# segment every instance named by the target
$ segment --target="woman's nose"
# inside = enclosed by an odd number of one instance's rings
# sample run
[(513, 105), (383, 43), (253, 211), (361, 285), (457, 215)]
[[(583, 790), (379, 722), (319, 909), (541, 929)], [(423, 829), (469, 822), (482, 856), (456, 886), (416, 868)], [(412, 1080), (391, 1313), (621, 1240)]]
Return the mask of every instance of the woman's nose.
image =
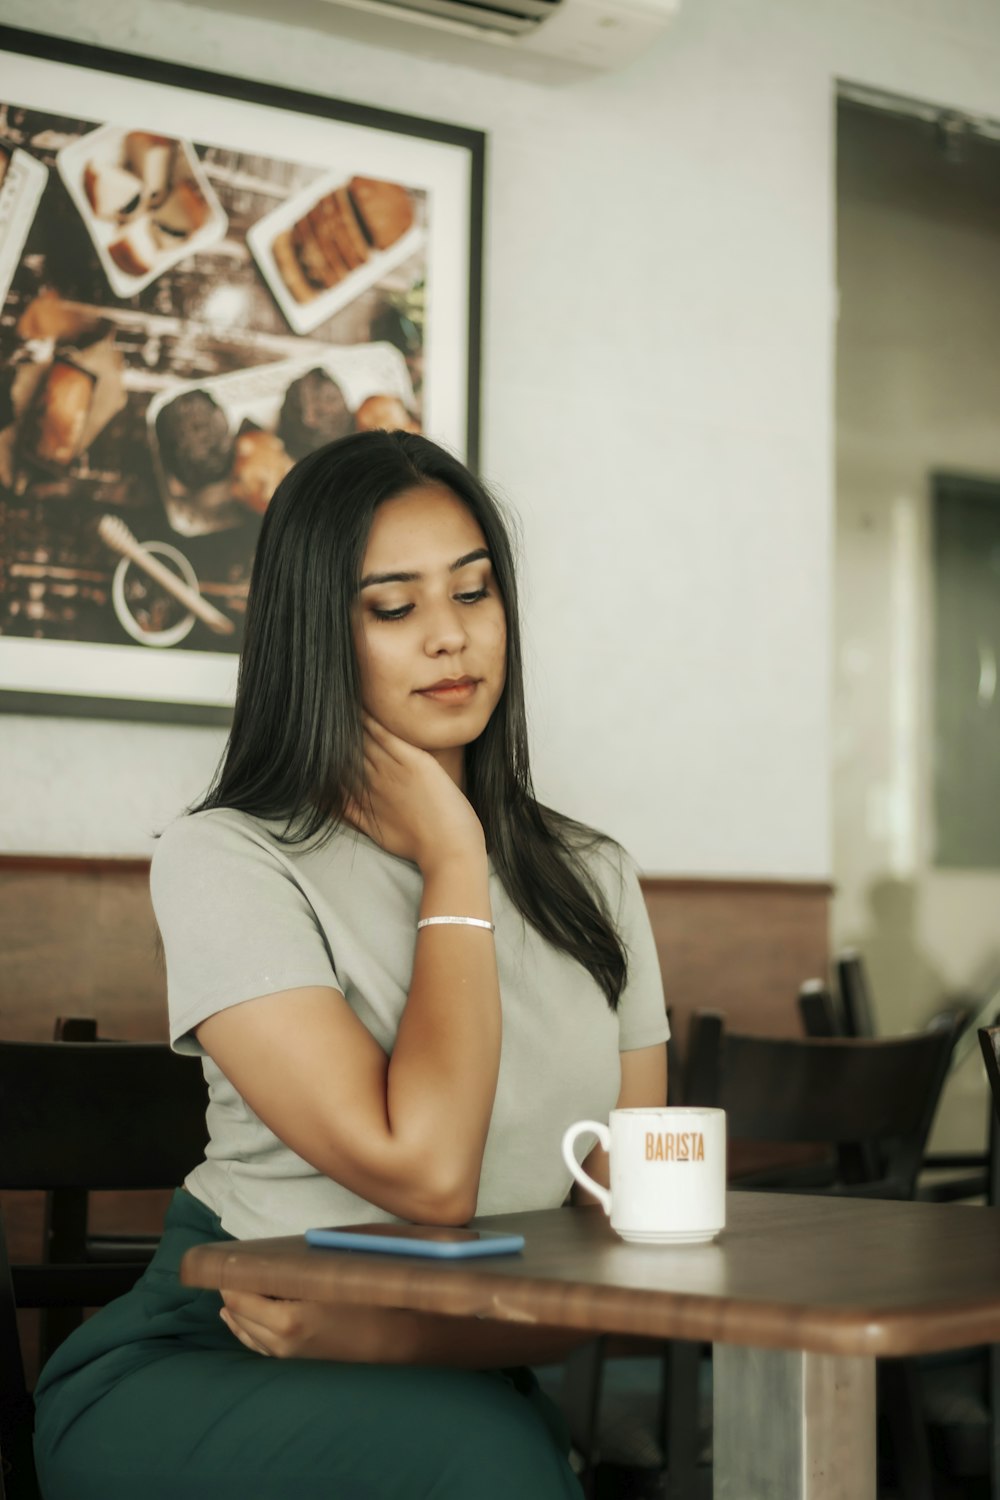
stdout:
[(429, 655), (448, 654), (462, 649), (467, 641), (466, 625), (461, 612), (462, 607), (450, 601), (432, 610), (428, 618), (428, 626), (425, 642), (425, 649)]

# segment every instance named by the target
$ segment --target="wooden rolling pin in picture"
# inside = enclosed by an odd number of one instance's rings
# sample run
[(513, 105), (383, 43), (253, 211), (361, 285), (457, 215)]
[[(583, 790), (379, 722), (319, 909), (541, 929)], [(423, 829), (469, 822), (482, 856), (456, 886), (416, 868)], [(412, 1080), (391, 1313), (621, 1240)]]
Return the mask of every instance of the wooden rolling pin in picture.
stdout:
[(137, 541), (127, 525), (121, 518), (105, 514), (98, 525), (98, 535), (109, 548), (130, 560), (218, 635), (232, 635), (236, 629), (234, 623), (204, 599), (198, 591), (187, 584)]

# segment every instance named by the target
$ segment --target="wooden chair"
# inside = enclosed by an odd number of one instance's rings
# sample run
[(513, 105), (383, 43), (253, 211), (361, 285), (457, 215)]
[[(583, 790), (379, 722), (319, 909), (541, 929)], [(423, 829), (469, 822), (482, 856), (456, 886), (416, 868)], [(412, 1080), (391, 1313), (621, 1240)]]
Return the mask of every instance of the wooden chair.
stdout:
[(39, 1500), (32, 1450), (33, 1406), (26, 1386), (4, 1222), (0, 1211), (0, 1500)]
[(1000, 1121), (1000, 1023), (989, 1027), (978, 1028), (977, 1033), (991, 1090), (995, 1116)]
[(836, 959), (835, 964), (844, 1023), (844, 1034), (855, 1038), (874, 1038), (877, 1034), (874, 1005), (866, 967), (860, 953), (852, 949), (841, 951)]
[(828, 987), (820, 979), (809, 979), (801, 985), (798, 995), (798, 1007), (805, 1035), (811, 1037), (832, 1037), (845, 1034), (839, 1009)]
[[(729, 1139), (765, 1142), (828, 1145), (834, 1169), (826, 1183), (803, 1184), (799, 1174), (762, 1173), (735, 1186), (898, 1199), (912, 1198), (954, 1043), (954, 1034), (945, 1026), (909, 1036), (881, 1040), (850, 1038), (776, 1038), (727, 1034), (722, 1016), (703, 1013), (693, 1017), (689, 1039), (686, 1102), (726, 1108)], [(880, 1385), (900, 1487), (907, 1500), (931, 1500), (933, 1492), (930, 1454), (922, 1418), (916, 1368), (904, 1359), (879, 1365)]]
[[(95, 1231), (90, 1224), (90, 1194), (85, 1188), (55, 1187), (45, 1194), (42, 1261), (62, 1264), (85, 1263), (119, 1264), (137, 1262), (141, 1268), (151, 1260), (159, 1241), (159, 1235), (137, 1230), (131, 1233), (105, 1234)], [(83, 1310), (77, 1307), (50, 1307), (41, 1310), (39, 1351), (40, 1363), (44, 1364), (53, 1351), (82, 1322)], [(88, 1016), (57, 1017), (53, 1030), (53, 1041), (117, 1044), (99, 1034), (96, 1020)], [(203, 1118), (207, 1101), (203, 1090), (197, 1101)]]
[[(83, 1234), (74, 1241), (83, 1258), (72, 1261), (49, 1258), (39, 1263), (11, 1265), (6, 1294), (0, 1284), (0, 1308), (82, 1309), (104, 1305), (129, 1289), (142, 1273), (146, 1258), (89, 1255), (86, 1234), (86, 1201), (89, 1191), (110, 1190), (120, 1192), (176, 1187), (204, 1155), (206, 1091), (199, 1060), (176, 1055), (163, 1043), (68, 1041), (41, 1043), (0, 1041), (0, 1188), (75, 1195), (83, 1205)], [(6, 1470), (6, 1500), (34, 1495), (30, 1445), (31, 1406), (16, 1394), (25, 1387), (19, 1342), (4, 1335), (0, 1341), (0, 1393), (13, 1392), (13, 1400), (0, 1403), (0, 1457)]]
[[(924, 1414), (929, 1427), (933, 1450), (938, 1454), (941, 1466), (956, 1484), (966, 1486), (986, 1472), (991, 1500), (1000, 1500), (1000, 1346), (992, 1345), (985, 1349), (973, 1349), (919, 1362)], [(993, 1026), (977, 1028), (976, 1033), (981, 1048), (992, 1095), (989, 1138), (988, 1204), (994, 1208), (1000, 1207), (1000, 1019)]]
[[(690, 1104), (725, 1107), (730, 1139), (832, 1146), (837, 1162), (837, 1175), (830, 1189), (865, 1196), (911, 1198), (954, 1042), (947, 1028), (904, 1037), (869, 1041), (850, 1038), (779, 1038), (727, 1034), (722, 1016), (698, 1012), (690, 1025), (685, 1101)], [(878, 1149), (881, 1175), (874, 1180), (865, 1169), (862, 1146)]]
[[(835, 960), (839, 983), (839, 997), (832, 995), (817, 981), (808, 981), (799, 993), (799, 1008), (806, 1036), (841, 1036), (873, 1039), (877, 1034), (871, 985), (862, 955), (854, 950), (846, 950)], [(929, 1201), (961, 1201), (985, 1196), (987, 1191), (988, 1159), (984, 1151), (924, 1153), (923, 1172), (964, 1174), (921, 1183), (916, 1196)], [(944, 1009), (928, 1023), (928, 1030), (942, 1025), (952, 1034), (955, 1042), (951, 1062), (952, 1068), (961, 1062), (965, 1053), (963, 1031), (974, 1013), (972, 1005), (953, 1005)]]

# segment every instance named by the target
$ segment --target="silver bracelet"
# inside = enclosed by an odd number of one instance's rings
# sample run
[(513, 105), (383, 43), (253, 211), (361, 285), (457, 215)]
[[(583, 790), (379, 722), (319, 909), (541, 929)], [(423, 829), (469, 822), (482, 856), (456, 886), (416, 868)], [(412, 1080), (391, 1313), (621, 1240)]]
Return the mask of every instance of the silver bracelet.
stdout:
[(486, 929), (492, 932), (496, 931), (493, 922), (466, 916), (443, 915), (441, 916), (434, 916), (418, 920), (417, 929), (438, 925), (459, 925)]

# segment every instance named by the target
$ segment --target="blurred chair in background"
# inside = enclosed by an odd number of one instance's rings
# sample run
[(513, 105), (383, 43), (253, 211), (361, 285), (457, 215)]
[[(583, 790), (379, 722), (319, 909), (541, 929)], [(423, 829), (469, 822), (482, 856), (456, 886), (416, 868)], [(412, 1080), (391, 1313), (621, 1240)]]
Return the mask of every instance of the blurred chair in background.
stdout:
[[(726, 1109), (729, 1140), (823, 1146), (829, 1152), (821, 1169), (771, 1167), (734, 1183), (736, 1187), (899, 1199), (912, 1198), (955, 1040), (955, 1029), (939, 1028), (910, 1036), (880, 1040), (849, 1037), (779, 1038), (729, 1034), (720, 1015), (702, 1012), (693, 1018), (689, 1039), (684, 1102)], [(933, 1500), (933, 1478), (916, 1370), (910, 1360), (880, 1362), (880, 1395), (898, 1487), (907, 1500)]]
[(41, 1263), (14, 1263), (0, 1286), (0, 1394), (11, 1396), (0, 1403), (0, 1448), (7, 1500), (33, 1500), (35, 1489), (30, 1442), (33, 1409), (25, 1391), (24, 1368), (13, 1308), (69, 1309), (73, 1325), (80, 1321), (83, 1309), (103, 1305), (133, 1287), (148, 1261), (151, 1247), (132, 1240), (101, 1242), (89, 1237), (87, 1226), (88, 1193), (100, 1190), (126, 1192), (177, 1187), (202, 1158), (207, 1137), (205, 1116), (207, 1097), (200, 1061), (173, 1053), (165, 1044), (91, 1041), (0, 1042), (0, 1188), (50, 1193), (48, 1222), (62, 1225), (56, 1238), (49, 1234)]
[[(841, 1036), (871, 1038), (877, 1035), (872, 990), (862, 955), (855, 950), (844, 950), (834, 961), (839, 983), (839, 996), (833, 996), (820, 980), (808, 980), (800, 989), (798, 1003), (804, 1030), (808, 1037)], [(930, 1201), (958, 1201), (986, 1196), (988, 1165), (986, 1150), (958, 1152), (926, 1152), (923, 1163), (923, 1172), (962, 1174), (920, 1184), (915, 1196)], [(943, 1007), (928, 1023), (928, 1029), (943, 1026), (954, 1038), (949, 1070), (961, 1065), (968, 1053), (967, 1036), (974, 1009), (971, 1004), (962, 1002)], [(870, 1164), (873, 1175), (878, 1175), (877, 1163), (871, 1157)]]

